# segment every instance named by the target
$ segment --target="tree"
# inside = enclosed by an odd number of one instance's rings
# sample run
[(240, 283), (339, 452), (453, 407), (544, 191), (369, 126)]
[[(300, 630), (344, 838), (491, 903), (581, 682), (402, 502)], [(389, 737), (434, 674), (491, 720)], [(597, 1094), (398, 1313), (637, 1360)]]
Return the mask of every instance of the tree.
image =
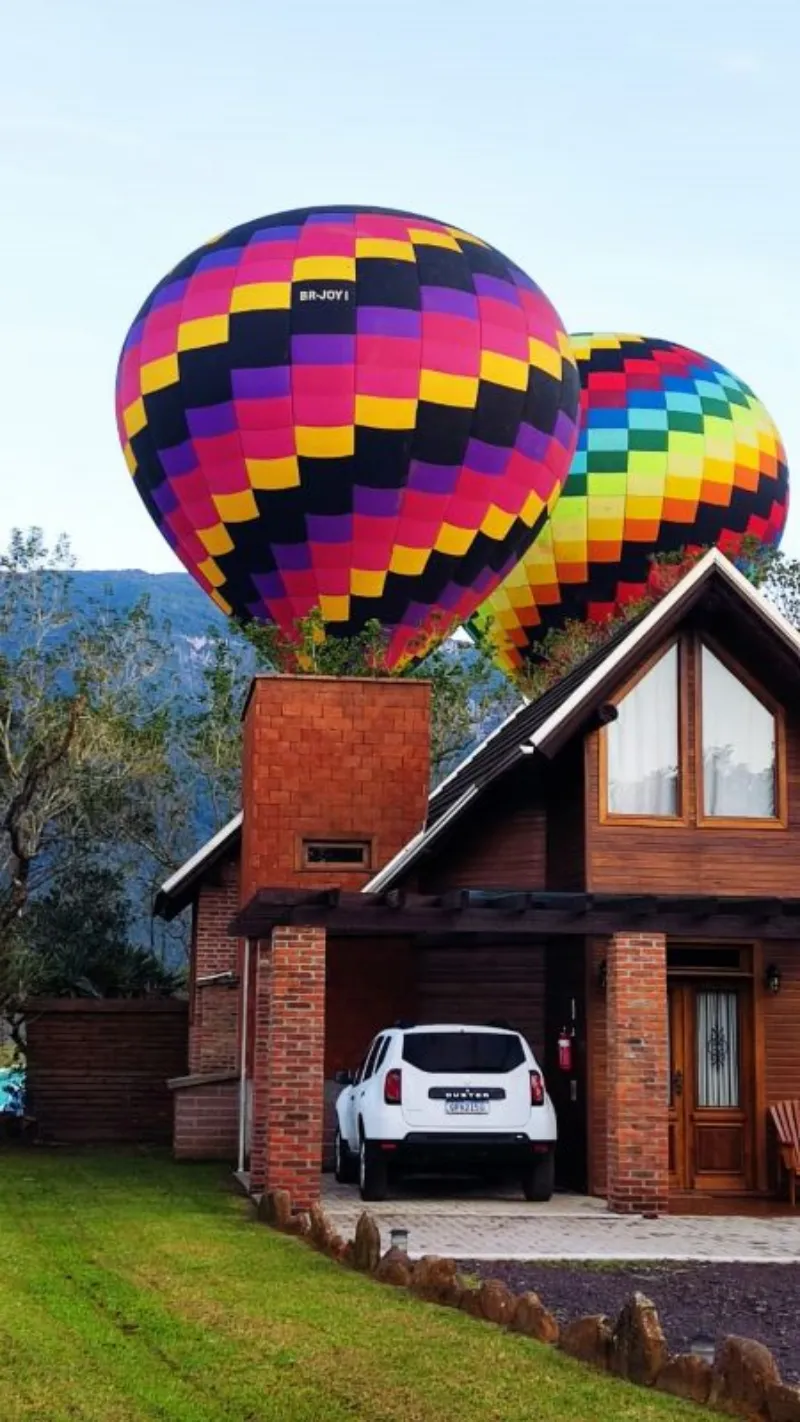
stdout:
[(22, 919), (17, 924), (6, 953), (0, 959), (0, 1004), (18, 1051), (24, 1055), (23, 1026), (29, 1002), (36, 997), (103, 997), (124, 998), (174, 994), (183, 984), (183, 973), (170, 971), (153, 951), (131, 943), (132, 916), (125, 868), (106, 864), (101, 846), (96, 852), (72, 864), (68, 875), (59, 875), (52, 890), (31, 900)]
[(40, 530), (26, 532), (14, 531), (7, 552), (0, 556), (0, 956), (11, 949), (11, 939), (33, 895), (43, 892), (57, 876), (68, 876), (90, 843), (142, 843), (152, 831), (151, 795), (142, 792), (165, 774), (169, 715), (156, 694), (149, 695), (164, 654), (143, 604), (124, 615), (96, 606), (81, 614), (71, 605), (71, 553), (66, 538), (48, 550)]

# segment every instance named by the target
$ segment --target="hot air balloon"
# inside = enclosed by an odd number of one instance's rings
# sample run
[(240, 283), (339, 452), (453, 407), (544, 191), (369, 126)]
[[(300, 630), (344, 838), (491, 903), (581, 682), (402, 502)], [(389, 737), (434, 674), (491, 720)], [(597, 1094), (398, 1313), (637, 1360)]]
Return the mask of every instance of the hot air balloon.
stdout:
[(603, 621), (626, 603), (640, 599), (646, 593), (651, 555), (714, 545), (734, 555), (746, 536), (777, 547), (785, 525), (788, 508), (788, 469), (779, 433), (767, 411), (748, 386), (717, 362), (675, 343), (635, 335), (597, 334), (570, 337), (581, 381), (581, 424), (578, 445), (563, 492), (551, 517), (515, 568), (485, 601), (474, 624), (490, 628), (500, 666), (511, 672), (518, 671), (546, 632), (570, 619)]
[(388, 630), (387, 666), (400, 663), (421, 640), (468, 618), (517, 561), (539, 531), (566, 477), (577, 436), (578, 380), (561, 321), (545, 295), (521, 270), (482, 240), (456, 227), (403, 212), (351, 206), (303, 209), (261, 218), (233, 229), (192, 253), (159, 283), (142, 307), (125, 340), (117, 376), (117, 422), (128, 468), (152, 518), (182, 562), (223, 611), (291, 628), (317, 607), (334, 634), (355, 635), (373, 618)]

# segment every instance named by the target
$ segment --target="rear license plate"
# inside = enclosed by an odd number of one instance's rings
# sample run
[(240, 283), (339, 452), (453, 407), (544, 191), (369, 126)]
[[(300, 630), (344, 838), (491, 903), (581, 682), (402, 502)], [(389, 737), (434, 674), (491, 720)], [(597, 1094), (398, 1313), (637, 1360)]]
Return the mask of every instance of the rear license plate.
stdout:
[(445, 1112), (449, 1114), (489, 1114), (489, 1103), (485, 1101), (463, 1100), (447, 1100), (445, 1103)]

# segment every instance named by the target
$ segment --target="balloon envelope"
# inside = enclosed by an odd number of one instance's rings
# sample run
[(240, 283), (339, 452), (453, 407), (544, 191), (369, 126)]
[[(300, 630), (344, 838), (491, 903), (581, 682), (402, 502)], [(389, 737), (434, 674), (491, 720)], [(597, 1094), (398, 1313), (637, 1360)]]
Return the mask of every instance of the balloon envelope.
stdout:
[(526, 554), (479, 610), (477, 626), (490, 620), (499, 663), (510, 672), (520, 668), (546, 632), (570, 619), (605, 620), (622, 604), (645, 595), (652, 554), (713, 545), (733, 554), (747, 536), (774, 547), (780, 542), (788, 510), (788, 473), (783, 445), (771, 417), (749, 387), (718, 363), (675, 343), (633, 335), (597, 334), (570, 337), (581, 381), (581, 424), (577, 449), (559, 503)]
[(247, 222), (198, 249), (159, 283), (140, 311), (125, 340), (117, 378), (117, 416), (126, 462), (149, 512), (184, 565), (223, 610), (243, 618), (276, 622), (288, 633), (316, 606), (334, 632), (352, 636), (375, 618), (390, 632), (388, 664), (402, 660), (423, 639), (467, 618), (527, 549), (563, 484), (576, 441), (577, 375), (560, 319), (543, 293), (520, 269), (477, 237), (431, 219), (371, 208), (341, 207), (297, 210)]

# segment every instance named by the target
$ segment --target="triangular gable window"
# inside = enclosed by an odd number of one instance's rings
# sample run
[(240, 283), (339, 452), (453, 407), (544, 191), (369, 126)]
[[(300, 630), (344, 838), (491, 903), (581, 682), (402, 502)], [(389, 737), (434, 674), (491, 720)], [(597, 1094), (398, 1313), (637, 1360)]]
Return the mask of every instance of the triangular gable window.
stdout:
[(764, 703), (703, 644), (701, 660), (702, 778), (702, 805), (704, 818), (751, 819), (773, 819), (777, 814), (776, 759), (777, 726), (775, 716)]
[(678, 816), (680, 810), (679, 749), (679, 668), (678, 647), (677, 643), (669, 648), (618, 703), (618, 718), (607, 727), (607, 810), (609, 814), (641, 818)]
[(614, 701), (618, 717), (603, 728), (600, 770), (600, 820), (625, 820), (722, 827), (757, 822), (766, 829), (786, 826), (785, 739), (783, 711), (721, 652), (712, 651), (701, 637), (691, 633), (673, 641)]

